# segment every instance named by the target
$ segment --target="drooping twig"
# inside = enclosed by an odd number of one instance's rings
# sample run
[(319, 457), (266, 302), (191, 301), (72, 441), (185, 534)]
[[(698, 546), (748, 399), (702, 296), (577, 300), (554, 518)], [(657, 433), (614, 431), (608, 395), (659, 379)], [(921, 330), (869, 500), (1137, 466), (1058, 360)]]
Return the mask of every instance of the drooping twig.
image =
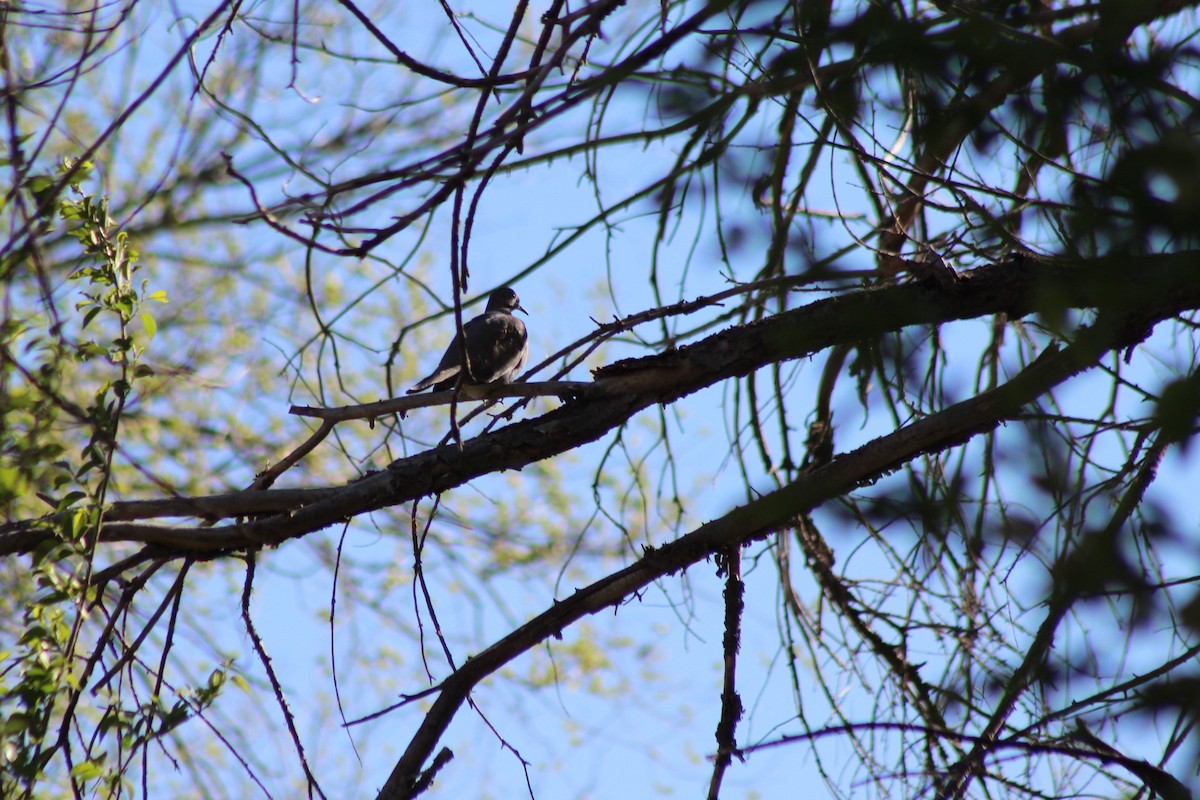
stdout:
[(250, 611), (250, 601), (256, 564), (256, 553), (251, 551), (246, 554), (247, 571), (243, 587), (241, 602), (242, 618), (253, 647), (266, 673), (283, 716), (308, 784), (308, 794), (311, 799), (314, 791), (324, 800), (326, 797), (310, 768), (296, 727), (294, 718), (263, 642), (253, 622)]
[[(1030, 686), (1035, 684), (1035, 675), (1044, 664), (1053, 645), (1057, 629), (1075, 601), (1082, 597), (1078, 584), (1089, 580), (1075, 575), (1079, 570), (1072, 560), (1073, 553), (1069, 553), (1057, 563), (1055, 582), (1047, 605), (1048, 610), (1022, 661), (1006, 681), (1003, 692), (983, 732), (970, 752), (950, 769), (948, 778), (937, 795), (938, 800), (962, 800), (974, 776), (981, 773), (984, 758), (994, 745), (1021, 697)], [(1129, 519), (1139, 508), (1146, 491), (1156, 476), (1158, 467), (1171, 441), (1170, 437), (1160, 434), (1155, 440), (1114, 513), (1104, 528), (1089, 535), (1080, 548), (1087, 548), (1091, 537), (1114, 539)]]
[(338, 679), (336, 650), (335, 645), (335, 628), (338, 580), (341, 566), (343, 547), (349, 527), (349, 521), (344, 526), (337, 546), (330, 597), (329, 638), (329, 648), (332, 680), (335, 696), (335, 701), (352, 750), (361, 765), (362, 760), (353, 737), (349, 732)]
[(725, 613), (725, 630), (723, 639), (724, 671), (720, 718), (716, 730), (717, 751), (714, 758), (714, 766), (708, 793), (709, 800), (718, 800), (723, 777), (734, 755), (738, 753), (735, 736), (736, 726), (744, 710), (736, 685), (737, 654), (740, 648), (742, 615), (744, 610), (744, 586), (741, 573), (741, 554), (740, 545), (723, 549), (718, 564), (727, 572), (724, 591)]

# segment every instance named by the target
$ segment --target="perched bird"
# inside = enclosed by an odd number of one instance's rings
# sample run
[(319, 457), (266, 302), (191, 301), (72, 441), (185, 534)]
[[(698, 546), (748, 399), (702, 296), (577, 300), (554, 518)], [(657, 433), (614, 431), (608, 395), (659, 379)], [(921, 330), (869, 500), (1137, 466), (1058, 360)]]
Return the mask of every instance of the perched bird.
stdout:
[[(528, 313), (520, 304), (519, 297), (511, 287), (503, 287), (494, 291), (489, 297), (485, 312), (465, 323), (462, 332), (466, 338), (466, 350), (470, 365), (470, 375), (465, 378), (465, 382), (474, 384), (509, 383), (525, 365), (528, 356), (527, 333), (525, 324), (513, 315), (514, 309)], [(460, 336), (456, 335), (445, 352), (436, 370), (409, 389), (407, 393), (417, 393), (432, 386), (435, 392), (453, 388), (462, 370), (462, 351)]]

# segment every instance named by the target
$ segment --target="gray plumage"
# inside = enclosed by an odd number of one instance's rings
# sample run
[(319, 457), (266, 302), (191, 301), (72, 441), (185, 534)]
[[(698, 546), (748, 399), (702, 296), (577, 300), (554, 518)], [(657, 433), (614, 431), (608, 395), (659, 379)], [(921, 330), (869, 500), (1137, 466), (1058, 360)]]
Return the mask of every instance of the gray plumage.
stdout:
[[(466, 381), (473, 384), (510, 383), (525, 364), (528, 356), (527, 333), (525, 324), (511, 313), (517, 309), (527, 314), (514, 290), (507, 286), (494, 291), (489, 297), (485, 312), (465, 323), (463, 327), (472, 380)], [(417, 393), (432, 386), (435, 391), (443, 391), (454, 387), (462, 370), (460, 337), (456, 335), (445, 352), (436, 370), (409, 389), (407, 393)]]

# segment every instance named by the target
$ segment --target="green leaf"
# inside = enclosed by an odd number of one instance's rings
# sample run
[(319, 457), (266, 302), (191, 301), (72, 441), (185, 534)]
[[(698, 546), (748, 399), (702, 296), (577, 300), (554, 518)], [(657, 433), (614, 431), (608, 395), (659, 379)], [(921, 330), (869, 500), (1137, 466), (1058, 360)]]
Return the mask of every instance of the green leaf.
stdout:
[(81, 328), (86, 328), (91, 321), (104, 309), (98, 306), (90, 309), (88, 311), (85, 315), (82, 323)]
[(105, 356), (108, 352), (94, 341), (87, 341), (79, 344), (76, 351), (76, 357), (81, 361), (87, 361), (93, 358)]
[(23, 494), (26, 484), (26, 480), (18, 468), (10, 466), (2, 466), (0, 469), (0, 500), (7, 498), (15, 498)]
[(83, 491), (73, 491), (69, 493), (58, 502), (57, 511), (61, 512), (66, 510), (87, 496)]
[(157, 325), (153, 317), (148, 313), (144, 311), (140, 313), (140, 318), (148, 340), (153, 340), (156, 334), (157, 329)]
[(17, 642), (22, 645), (28, 645), (41, 642), (49, 637), (49, 632), (44, 626), (37, 624), (30, 624)]
[(37, 175), (29, 178), (26, 183), (27, 188), (36, 195), (36, 194), (44, 192), (53, 186), (56, 180), (53, 177), (46, 175)]
[(87, 781), (97, 778), (103, 775), (104, 771), (101, 763), (94, 760), (88, 760), (74, 766), (71, 771), (71, 775), (80, 780)]
[(70, 533), (72, 540), (78, 540), (91, 526), (92, 516), (88, 508), (80, 508), (75, 511), (71, 518)]
[(5, 719), (3, 723), (0, 727), (0, 732), (7, 736), (23, 733), (28, 728), (29, 722), (28, 717), (25, 713), (19, 712), (15, 712)]

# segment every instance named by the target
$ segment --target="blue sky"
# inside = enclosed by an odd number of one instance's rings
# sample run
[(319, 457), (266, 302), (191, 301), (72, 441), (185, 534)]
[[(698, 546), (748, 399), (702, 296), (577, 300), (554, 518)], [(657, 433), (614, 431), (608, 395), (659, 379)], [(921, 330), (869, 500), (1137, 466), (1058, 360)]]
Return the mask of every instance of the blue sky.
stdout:
[[(708, 784), (720, 696), (722, 584), (710, 562), (659, 584), (628, 606), (592, 618), (486, 683), (474, 696), (492, 727), (527, 760), (536, 797), (697, 796)], [(668, 486), (676, 481), (688, 503), (677, 530), (683, 533), (747, 500), (744, 479), (730, 456), (731, 388), (721, 385), (689, 397), (665, 413), (674, 463), (656, 445), (658, 416), (645, 413), (623, 435), (629, 460), (643, 464), (649, 508), (622, 508), (619, 483), (595, 491), (606, 511), (625, 510), (626, 547), (617, 526), (581, 503), (559, 522), (557, 505), (538, 495), (550, 481), (526, 474), (491, 476), (449, 494), (425, 558), (430, 591), (456, 660), (461, 661), (550, 604), (634, 558), (637, 545), (673, 539)], [(416, 308), (410, 290), (418, 279), (448, 300), (449, 213), (443, 208), (424, 234), (414, 226), (361, 263), (317, 254), (312, 265), (327, 320), (369, 289), (338, 323), (339, 364), (353, 378), (348, 392), (335, 385), (331, 350), (303, 346), (319, 329), (300, 304), (266, 308), (245, 320), (252, 352), (234, 352), (212, 371), (214, 420), (243, 416), (282, 420), (281, 445), (299, 443), (308, 430), (285, 410), (314, 398), (294, 383), (297, 371), (333, 405), (386, 397), (383, 366), (399, 328), (434, 308)], [(594, 323), (656, 306), (645, 276), (654, 253), (666, 302), (712, 293), (729, 286), (712, 228), (715, 201), (747, 231), (731, 262), (742, 280), (760, 265), (768, 221), (745, 188), (733, 185), (717, 197), (695, 198), (660, 243), (652, 206), (644, 202), (617, 216), (610, 232), (590, 231), (535, 274), (514, 282), (530, 315), (531, 364), (593, 329)], [(329, 671), (330, 560), (343, 532), (329, 529), (262, 555), (253, 608), (316, 773), (329, 797), (370, 795), (383, 781), (420, 717), (414, 708), (351, 729), (361, 766), (336, 722)], [(345, 535), (335, 637), (341, 698), (347, 718), (359, 718), (426, 687), (415, 637), (422, 617), (429, 661), (436, 678), (448, 674), (422, 605), (413, 602), (407, 508), (353, 522)], [(818, 729), (835, 700), (855, 720), (878, 716), (884, 696), (863, 693), (876, 679), (796, 652), (802, 677), (819, 668), (839, 691), (831, 699), (809, 684), (796, 695), (784, 669), (778, 576), (764, 544), (746, 550), (747, 615), (738, 684), (747, 710), (737, 740), (748, 744), (799, 731), (796, 708)], [(471, 246), (472, 297), (512, 280), (597, 210), (577, 157), (498, 177), (481, 204)], [(291, 153), (325, 134), (347, 115), (401, 101), (412, 88), (400, 70), (386, 64), (347, 66), (303, 52), (296, 92), (288, 88), (285, 48), (265, 84), (235, 84), (230, 99), (252, 104), (270, 136)], [(200, 674), (218, 660), (204, 645), (235, 654), (256, 690), (250, 697), (231, 686), (212, 721), (228, 730), (282, 797), (277, 775), (298, 775), (295, 757), (238, 617), (240, 572), (231, 565), (198, 566), (193, 591), (206, 599), (209, 613), (190, 622)], [(832, 737), (814, 746), (796, 745), (756, 753), (728, 773), (724, 798), (827, 797), (821, 770), (841, 786), (868, 786), (844, 740)], [(444, 742), (457, 756), (438, 778), (433, 796), (521, 797), (527, 792), (525, 772), (474, 711), (463, 709)], [(545, 527), (612, 553), (603, 559), (569, 557), (485, 581), (487, 520), (510, 520), (500, 535), (533, 536)], [(1180, 537), (1175, 574), (1196, 574), (1199, 466), (1194, 452), (1169, 455), (1153, 493), (1172, 510)], [(419, 59), (462, 67), (464, 56), (435, 3), (395, 9), (377, 21)], [(299, 293), (305, 260), (260, 224), (228, 227), (244, 254), (246, 271), (284, 297)], [(445, 409), (425, 409), (402, 421), (409, 442), (376, 428), (391, 450), (358, 428), (344, 443), (349, 455), (336, 479), (347, 480), (445, 432)], [(831, 512), (817, 514), (830, 543), (863, 582), (891, 577), (886, 548)], [(599, 162), (607, 202), (637, 187), (679, 147), (669, 142), (602, 153)], [(837, 154), (821, 160), (808, 207), (856, 215), (869, 209), (857, 178)], [(405, 156), (405, 146), (432, 133), (456, 140), (463, 113), (453, 107), (420, 130), (403, 131), (341, 165), (338, 179)], [(988, 322), (946, 325), (947, 387), (968, 395)], [(866, 416), (851, 381), (835, 397), (840, 452), (891, 429), (891, 420), (877, 408)], [(589, 502), (598, 466), (613, 441), (605, 439), (551, 465), (563, 491)], [(406, 338), (400, 388), (435, 364), (450, 334), (445, 316)], [(1014, 643), (1042, 595), (1045, 573), (1025, 562), (1008, 575)], [(1112, 640), (1135, 670), (1139, 652), (1159, 653), (1157, 631), (1118, 631), (1084, 612), (1078, 630)], [(1160, 333), (1129, 366), (1126, 377), (1154, 389), (1174, 373), (1155, 362), (1179, 346)], [(179, 39), (165, 12), (147, 26), (135, 66), (147, 76)], [(822, 362), (786, 365), (794, 424), (804, 424)], [(806, 232), (819, 254), (835, 251), (869, 225), (817, 219)], [(619, 95), (608, 110), (604, 130), (617, 132), (652, 115), (637, 89)], [(1060, 393), (1063, 407), (1081, 415), (1108, 391), (1103, 375), (1072, 381)], [(302, 174), (262, 168), (255, 182), (273, 200), (312, 188)], [(1044, 501), (1016, 462), (1004, 477), (1011, 499), (1042, 518)], [(567, 377), (587, 381), (590, 367), (649, 350), (627, 340), (606, 346)], [(329, 42), (382, 54), (347, 24)], [(253, 472), (242, 469), (213, 476), (213, 491), (249, 483)], [(485, 51), (495, 43), (487, 27), (469, 13), (460, 18)], [(273, 364), (279, 379), (264, 386), (245, 366), (252, 357)], [(247, 170), (266, 149), (252, 143), (233, 153), (235, 165)], [(838, 262), (844, 270), (870, 269), (875, 260), (863, 249)], [(531, 153), (565, 140), (578, 129), (568, 125), (546, 133)], [(772, 488), (767, 471), (748, 458), (752, 490)], [(418, 199), (402, 192), (374, 221), (402, 212)], [(135, 125), (123, 151), (132, 161), (144, 143)], [(806, 602), (816, 602), (816, 590), (799, 569), (795, 578)], [(1120, 403), (1131, 418), (1146, 414), (1132, 395)], [(764, 169), (763, 156), (745, 152), (746, 172)], [(873, 121), (882, 131), (899, 124), (880, 109)], [(1118, 670), (1116, 660), (1097, 666), (1099, 681)], [(865, 491), (900, 491), (895, 477)], [(284, 14), (288, 4), (265, 5), (263, 15)], [(558, 678), (531, 689), (531, 676), (551, 675)], [(998, 563), (1017, 554), (994, 543)], [(241, 32), (222, 45), (232, 60)], [(938, 652), (930, 650), (928, 670), (939, 675)], [(195, 724), (185, 735), (212, 744)], [(1119, 460), (1115, 439), (1098, 444)], [(179, 357), (151, 348), (149, 360)], [(224, 196), (240, 199), (242, 189), (231, 183)], [(766, 120), (746, 138), (772, 132)], [(606, 663), (584, 646), (598, 641)], [(1153, 731), (1143, 739), (1150, 755), (1156, 743)], [(1008, 168), (999, 158), (983, 176)], [(792, 252), (791, 270), (804, 267), (798, 252)], [(1075, 683), (1056, 700), (1069, 703)], [(246, 781), (231, 772), (227, 787)], [(583, 108), (569, 122), (585, 124)]]

